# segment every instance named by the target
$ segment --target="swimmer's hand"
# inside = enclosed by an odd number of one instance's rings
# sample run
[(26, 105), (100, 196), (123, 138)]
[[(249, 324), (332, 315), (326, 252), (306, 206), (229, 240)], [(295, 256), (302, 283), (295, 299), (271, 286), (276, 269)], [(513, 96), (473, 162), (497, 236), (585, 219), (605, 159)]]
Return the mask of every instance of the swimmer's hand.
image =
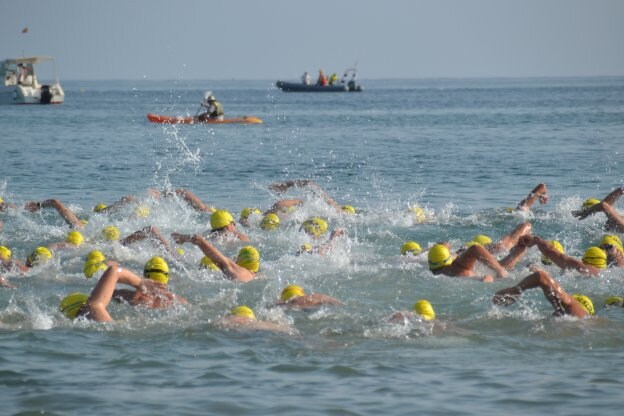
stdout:
[(521, 290), (515, 286), (497, 291), (492, 300), (493, 304), (507, 306), (511, 305), (517, 301), (521, 294)]
[(187, 234), (182, 234), (173, 232), (171, 235), (174, 241), (178, 244), (182, 244), (193, 241), (192, 240), (192, 236)]
[(35, 212), (40, 210), (41, 208), (41, 203), (39, 202), (34, 201), (30, 201), (26, 203), (25, 202), (24, 209), (30, 212)]
[(587, 218), (590, 214), (587, 210), (574, 210), (576, 211), (572, 211), (572, 215), (580, 220)]

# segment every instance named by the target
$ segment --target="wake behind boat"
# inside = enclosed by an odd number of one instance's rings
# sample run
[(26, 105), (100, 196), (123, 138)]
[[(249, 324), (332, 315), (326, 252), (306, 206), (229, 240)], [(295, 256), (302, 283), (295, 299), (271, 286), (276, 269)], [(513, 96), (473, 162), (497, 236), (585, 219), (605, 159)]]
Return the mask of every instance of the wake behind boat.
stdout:
[(166, 124), (262, 124), (263, 120), (259, 118), (251, 116), (245, 116), (233, 118), (225, 118), (221, 120), (217, 119), (198, 119), (197, 117), (187, 116), (186, 117), (180, 116), (175, 116), (159, 115), (150, 113), (146, 116), (151, 123)]
[(40, 84), (35, 72), (35, 65), (39, 64), (46, 61), (54, 61), (54, 58), (47, 56), (34, 56), (32, 57), (26, 57), (10, 59), (0, 62), (0, 73), (3, 78), (2, 84), (0, 86), (0, 104), (58, 104), (64, 102), (64, 92), (58, 80), (53, 83), (44, 85)]

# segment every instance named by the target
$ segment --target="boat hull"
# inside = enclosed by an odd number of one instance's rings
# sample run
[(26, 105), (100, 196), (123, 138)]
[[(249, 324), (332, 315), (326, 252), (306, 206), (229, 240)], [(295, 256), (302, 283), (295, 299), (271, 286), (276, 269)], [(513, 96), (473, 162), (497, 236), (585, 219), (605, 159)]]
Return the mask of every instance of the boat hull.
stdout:
[(298, 83), (281, 81), (277, 81), (275, 84), (277, 88), (278, 88), (285, 92), (311, 92), (315, 93), (328, 92), (361, 92), (362, 88), (358, 85), (355, 86), (354, 89), (350, 89), (348, 86), (343, 84), (339, 85), (330, 85), (324, 86), (313, 84), (315, 85), (307, 85), (302, 83)]
[(37, 88), (33, 87), (20, 85), (4, 86), (0, 86), (0, 104), (60, 104), (64, 102), (64, 93), (60, 85), (56, 84), (49, 86), (45, 85)]
[(233, 118), (228, 118), (221, 120), (211, 119), (198, 121), (196, 118), (192, 117), (170, 116), (164, 115), (159, 115), (150, 113), (146, 115), (150, 122), (160, 124), (262, 124), (263, 122), (260, 118), (248, 116)]

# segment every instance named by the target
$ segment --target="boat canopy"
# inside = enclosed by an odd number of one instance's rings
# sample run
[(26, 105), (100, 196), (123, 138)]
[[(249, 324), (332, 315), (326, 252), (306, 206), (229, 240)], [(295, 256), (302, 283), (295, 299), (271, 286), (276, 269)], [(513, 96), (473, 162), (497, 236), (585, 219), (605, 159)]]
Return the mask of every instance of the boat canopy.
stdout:
[(42, 62), (49, 61), (53, 61), (54, 59), (53, 57), (49, 56), (31, 56), (33, 57), (10, 58), (5, 60), (4, 63), (9, 64), (21, 64), (19, 63), (26, 64), (38, 64)]

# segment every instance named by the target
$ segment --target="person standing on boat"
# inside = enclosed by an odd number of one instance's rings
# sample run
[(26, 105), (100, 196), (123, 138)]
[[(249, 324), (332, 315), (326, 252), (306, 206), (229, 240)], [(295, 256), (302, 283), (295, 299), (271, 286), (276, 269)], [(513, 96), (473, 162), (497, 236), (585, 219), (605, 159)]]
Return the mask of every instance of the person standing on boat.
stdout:
[(303, 84), (306, 85), (311, 85), (311, 81), (312, 82), (310, 74), (306, 71), (302, 76), (301, 79)]
[(330, 76), (329, 81), (329, 85), (335, 85), (337, 83), (338, 79), (338, 77), (336, 73), (334, 73)]
[(317, 81), (317, 85), (323, 86), (327, 86), (328, 82), (327, 78), (324, 74), (321, 68), (319, 71), (319, 76)]
[(21, 85), (24, 83), (28, 74), (28, 70), (26, 66), (24, 64), (20, 63), (18, 65), (18, 84)]
[(223, 107), (221, 103), (217, 101), (214, 95), (209, 95), (206, 99), (201, 102), (201, 105), (207, 109), (207, 111), (197, 116), (198, 121), (217, 120), (224, 120), (224, 114)]

